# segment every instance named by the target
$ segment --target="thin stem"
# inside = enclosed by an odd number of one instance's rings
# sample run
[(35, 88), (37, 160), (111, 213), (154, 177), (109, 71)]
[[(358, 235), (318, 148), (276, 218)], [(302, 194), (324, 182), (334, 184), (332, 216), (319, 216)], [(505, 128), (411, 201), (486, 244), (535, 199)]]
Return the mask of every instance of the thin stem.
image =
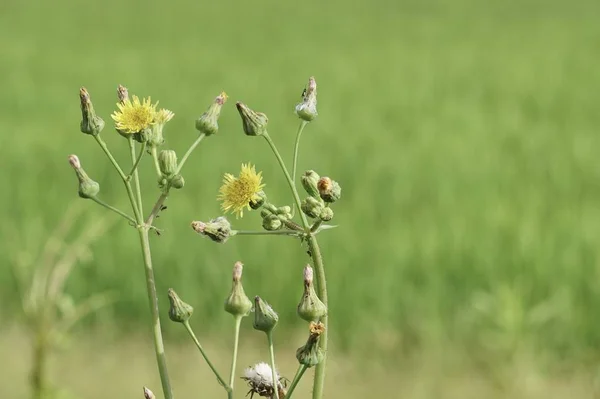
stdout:
[(128, 215), (120, 210), (108, 204), (101, 200), (96, 197), (91, 197), (92, 200), (102, 206), (118, 214), (126, 219), (131, 222), (135, 226), (137, 225), (137, 221), (132, 217)]
[(275, 398), (275, 399), (279, 399), (279, 382), (277, 379), (274, 352), (273, 339), (272, 335), (272, 331), (268, 331), (270, 332), (267, 332), (267, 337), (269, 349), (271, 366), (272, 370), (272, 376)]
[(291, 383), (286, 395), (286, 399), (291, 399), (291, 396), (295, 389), (297, 385), (303, 376), (308, 367), (307, 365), (301, 364), (298, 369), (294, 378)]
[(133, 135), (128, 136), (128, 140), (130, 148), (130, 154), (133, 166), (132, 170), (133, 174), (133, 179), (135, 187), (135, 191), (137, 202), (137, 204), (140, 215), (143, 215), (143, 205), (141, 195), (141, 191), (139, 177), (136, 165), (136, 162), (140, 162), (138, 158), (136, 161), (135, 143), (133, 139)]
[(297, 169), (297, 164), (299, 147), (301, 135), (304, 129), (308, 122), (303, 120), (302, 120), (299, 126), (296, 137), (294, 148), (293, 160), (292, 177), (292, 181), (295, 182), (296, 173)]
[(160, 177), (162, 176), (162, 172), (160, 171), (160, 167), (158, 159), (157, 150), (158, 149), (154, 146), (151, 146), (151, 147), (150, 151), (153, 159), (153, 163), (154, 165), (155, 171), (158, 177)]
[(152, 226), (153, 221), (161, 210), (165, 201), (167, 198), (169, 193), (168, 192), (163, 192), (159, 197), (152, 210), (145, 222), (146, 226)]
[(189, 148), (179, 163), (179, 164), (175, 172), (175, 175), (180, 173), (181, 170), (186, 161), (193, 151), (203, 139), (206, 135), (203, 133), (201, 133), (191, 146)]
[(127, 176), (127, 178), (131, 178), (132, 174), (133, 176), (134, 171), (136, 171), (139, 164), (145, 152), (146, 144), (146, 142), (143, 142), (140, 148), (139, 154), (138, 154), (137, 158), (136, 158), (131, 170)]
[(183, 324), (199, 350), (201, 353), (204, 359), (215, 375), (220, 384), (227, 390), (229, 391), (229, 387), (220, 375), (214, 366), (209, 359), (201, 345), (197, 339), (188, 321), (185, 321)]
[(238, 230), (232, 232), (232, 235), (269, 235), (292, 236), (299, 236), (303, 235), (303, 233), (296, 231), (288, 230), (266, 231), (250, 231)]
[[(327, 290), (325, 273), (323, 261), (319, 246), (316, 237), (312, 233), (309, 237), (308, 242), (309, 251), (313, 261), (316, 272), (317, 292), (319, 297), (323, 303), (327, 306), (328, 302)], [(321, 334), (319, 344), (325, 355), (323, 359), (316, 367), (314, 376), (313, 393), (313, 399), (321, 399), (323, 395), (327, 354), (328, 324), (328, 316), (323, 316), (320, 321), (324, 324), (325, 328), (324, 332)]]
[(102, 149), (105, 153), (123, 180), (126, 180), (126, 176), (123, 172), (121, 168), (118, 163), (112, 155), (106, 144), (99, 135), (95, 135), (93, 136)]
[(305, 215), (301, 211), (301, 203), (299, 195), (297, 191), (294, 183), (287, 169), (283, 160), (274, 143), (267, 132), (263, 136), (271, 148), (276, 157), (285, 176), (289, 186), (291, 190), (299, 213), (301, 217), (303, 227), (307, 231), (309, 231), (309, 224), (307, 219)]
[(148, 235), (148, 229), (143, 227), (138, 227), (139, 236), (143, 254), (143, 258), (145, 266), (145, 271), (147, 291), (152, 319), (154, 347), (160, 376), (163, 391), (165, 399), (173, 399), (168, 373), (160, 322), (159, 314), (158, 301), (155, 284), (154, 274), (152, 264), (149, 240)]
[(237, 315), (235, 318), (235, 326), (234, 343), (234, 347), (233, 351), (231, 368), (230, 370), (229, 389), (228, 394), (232, 396), (234, 385), (234, 381), (236, 365), (238, 353), (239, 337), (240, 327), (243, 316)]

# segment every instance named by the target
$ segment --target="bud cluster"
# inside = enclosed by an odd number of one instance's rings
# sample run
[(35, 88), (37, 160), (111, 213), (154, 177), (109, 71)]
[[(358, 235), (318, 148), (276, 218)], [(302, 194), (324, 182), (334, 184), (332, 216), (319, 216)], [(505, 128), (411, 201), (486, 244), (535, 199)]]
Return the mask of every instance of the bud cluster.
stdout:
[(304, 189), (309, 196), (302, 201), (301, 209), (304, 214), (311, 218), (326, 222), (332, 220), (334, 213), (330, 205), (341, 197), (341, 188), (338, 183), (327, 177), (320, 177), (314, 170), (307, 170), (301, 178), (301, 182)]

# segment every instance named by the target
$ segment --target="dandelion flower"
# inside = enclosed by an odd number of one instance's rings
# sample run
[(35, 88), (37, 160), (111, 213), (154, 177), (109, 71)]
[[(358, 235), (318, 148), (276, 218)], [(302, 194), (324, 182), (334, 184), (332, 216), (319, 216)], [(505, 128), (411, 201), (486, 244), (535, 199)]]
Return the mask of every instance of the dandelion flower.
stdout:
[(115, 122), (117, 130), (123, 133), (128, 134), (138, 133), (155, 123), (155, 118), (157, 113), (156, 108), (158, 103), (152, 104), (150, 97), (141, 101), (135, 94), (133, 97), (133, 101), (128, 98), (117, 104), (119, 111), (115, 111), (111, 116)]
[(250, 164), (242, 164), (239, 178), (228, 173), (224, 175), (223, 183), (220, 189), (218, 198), (222, 203), (222, 209), (225, 211), (230, 211), (237, 214), (236, 217), (242, 217), (244, 208), (250, 209), (250, 201), (259, 201), (261, 198), (260, 193), (263, 187), (261, 172), (257, 173), (254, 166)]

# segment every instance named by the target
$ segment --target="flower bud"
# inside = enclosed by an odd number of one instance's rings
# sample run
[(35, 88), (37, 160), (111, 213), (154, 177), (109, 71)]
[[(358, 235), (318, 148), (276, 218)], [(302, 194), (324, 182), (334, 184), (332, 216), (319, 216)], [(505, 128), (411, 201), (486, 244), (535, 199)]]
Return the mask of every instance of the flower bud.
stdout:
[(332, 220), (334, 213), (332, 209), (328, 207), (324, 207), (321, 212), (319, 216), (320, 219), (325, 222)]
[(311, 322), (309, 327), (310, 335), (305, 345), (297, 349), (296, 353), (296, 357), (300, 364), (312, 367), (320, 363), (324, 358), (324, 351), (319, 346), (320, 335), (325, 331), (325, 326), (321, 323)]
[(317, 185), (321, 199), (323, 199), (325, 202), (332, 203), (338, 200), (341, 196), (341, 188), (337, 182), (333, 180), (328, 177), (323, 177), (319, 179), (319, 180)]
[(276, 325), (278, 321), (278, 316), (275, 312), (270, 305), (265, 302), (257, 295), (255, 298), (255, 319), (253, 325), (254, 329), (268, 333), (272, 331)]
[(191, 223), (192, 229), (201, 235), (208, 237), (212, 240), (218, 243), (222, 243), (226, 242), (228, 238), (232, 236), (231, 226), (228, 220), (223, 216), (221, 216), (206, 223), (199, 221), (194, 221)]
[(320, 198), (319, 193), (317, 186), (320, 176), (316, 172), (312, 170), (308, 170), (302, 175), (301, 180), (302, 185), (306, 192), (311, 196), (315, 198)]
[(303, 93), (303, 101), (296, 106), (295, 110), (297, 115), (304, 121), (309, 122), (315, 119), (318, 114), (317, 111), (317, 86), (314, 77), (310, 77), (307, 87)]
[(99, 134), (103, 130), (105, 123), (102, 118), (96, 115), (95, 111), (88, 92), (83, 86), (80, 90), (80, 103), (82, 115), (82, 120), (80, 124), (80, 128), (81, 132), (95, 136)]
[(303, 213), (312, 218), (316, 218), (320, 215), (323, 208), (323, 203), (319, 200), (312, 197), (307, 197), (301, 204), (301, 209)]
[(290, 206), (283, 206), (276, 209), (276, 214), (281, 216), (287, 219), (291, 219), (292, 217), (292, 213), (291, 215), (292, 209)]
[(327, 314), (327, 307), (319, 298), (314, 290), (313, 279), (313, 270), (308, 264), (304, 269), (304, 292), (299, 304), (298, 303), (297, 311), (298, 315), (303, 319), (307, 321), (316, 321)]
[(78, 193), (80, 197), (86, 199), (93, 198), (99, 193), (100, 189), (99, 183), (95, 182), (89, 177), (81, 166), (79, 159), (76, 155), (70, 155), (68, 158), (70, 164), (74, 169), (79, 182)]
[(176, 189), (180, 189), (184, 187), (185, 182), (183, 176), (180, 174), (178, 174), (172, 177), (170, 184), (171, 186), (172, 187)]
[(225, 92), (223, 92), (218, 96), (216, 97), (213, 103), (206, 112), (201, 115), (199, 119), (197, 119), (195, 125), (197, 130), (203, 133), (207, 136), (218, 133), (218, 121), (222, 107), (227, 100), (227, 96)]
[(169, 313), (169, 317), (172, 321), (182, 323), (186, 322), (191, 316), (193, 312), (193, 307), (190, 305), (182, 301), (173, 289), (168, 289), (168, 295), (170, 304)]
[(271, 214), (267, 215), (263, 218), (263, 220), (262, 225), (264, 229), (268, 231), (272, 231), (279, 230), (283, 225), (282, 221), (280, 220), (278, 216)]
[(251, 136), (258, 136), (262, 135), (267, 132), (267, 128), (268, 118), (264, 113), (256, 112), (251, 109), (241, 102), (237, 102), (236, 106), (241, 117), (243, 124), (243, 129), (246, 135)]
[(129, 99), (128, 90), (127, 88), (119, 84), (118, 86), (117, 93), (118, 99), (120, 103), (124, 103), (125, 102)]
[(265, 193), (262, 191), (256, 194), (260, 197), (257, 200), (251, 199), (249, 203), (250, 208), (254, 210), (257, 210), (263, 206), (267, 198)]
[(252, 301), (246, 296), (241, 280), (243, 268), (243, 264), (239, 261), (235, 263), (233, 270), (233, 282), (231, 292), (228, 298), (226, 299), (224, 307), (227, 312), (235, 316), (247, 316), (252, 308)]
[(158, 158), (160, 170), (163, 175), (168, 176), (174, 174), (177, 169), (177, 156), (174, 150), (162, 150), (159, 154)]
[(144, 394), (144, 398), (147, 399), (155, 399), (155, 395), (153, 393), (149, 388), (145, 387), (143, 389)]

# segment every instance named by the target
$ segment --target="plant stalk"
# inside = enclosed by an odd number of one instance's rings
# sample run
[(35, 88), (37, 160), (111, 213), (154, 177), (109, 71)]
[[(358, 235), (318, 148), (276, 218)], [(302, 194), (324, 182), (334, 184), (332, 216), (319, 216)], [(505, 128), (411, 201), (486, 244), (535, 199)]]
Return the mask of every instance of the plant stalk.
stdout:
[(175, 175), (179, 174), (186, 161), (193, 151), (204, 138), (206, 135), (202, 132), (189, 148), (179, 163), (179, 164), (175, 172)]
[(286, 399), (291, 399), (291, 395), (292, 395), (297, 385), (303, 376), (308, 367), (307, 365), (301, 364), (298, 369), (294, 378), (291, 383), (286, 395)]
[(292, 176), (292, 180), (295, 184), (296, 170), (297, 172), (297, 165), (299, 146), (302, 133), (305, 127), (308, 123), (307, 121), (302, 120), (299, 126), (298, 131), (296, 137), (294, 148), (293, 161)]
[(274, 395), (275, 399), (279, 399), (279, 382), (277, 379), (276, 367), (275, 363), (274, 350), (272, 331), (267, 332), (267, 337), (269, 349), (271, 366), (272, 372), (272, 376), (274, 391)]
[[(322, 256), (320, 250), (316, 237), (311, 234), (308, 240), (308, 245), (311, 257), (312, 257), (316, 273), (317, 293), (322, 302), (327, 306), (328, 304), (328, 299), (325, 272)], [(324, 359), (317, 365), (315, 369), (313, 389), (313, 399), (321, 399), (323, 396), (327, 356), (328, 324), (328, 316), (323, 316), (320, 321), (324, 324), (325, 328), (324, 332), (321, 334), (319, 344), (324, 353)]]
[(234, 342), (234, 346), (232, 358), (232, 362), (230, 372), (229, 387), (228, 394), (228, 398), (231, 399), (233, 396), (234, 382), (236, 366), (237, 358), (238, 354), (239, 338), (240, 327), (243, 316), (239, 315), (235, 315), (235, 327)]
[(218, 372), (215, 367), (209, 359), (200, 343), (196, 337), (188, 321), (184, 321), (183, 324), (189, 334), (199, 350), (204, 359), (216, 377), (219, 383), (229, 392), (230, 388)]

